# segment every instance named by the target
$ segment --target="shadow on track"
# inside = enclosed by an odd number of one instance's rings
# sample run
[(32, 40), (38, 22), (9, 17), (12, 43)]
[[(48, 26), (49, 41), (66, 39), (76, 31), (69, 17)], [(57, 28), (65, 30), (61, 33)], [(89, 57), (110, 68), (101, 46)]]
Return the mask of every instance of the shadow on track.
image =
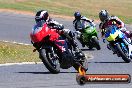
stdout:
[[(32, 74), (53, 74), (49, 72), (17, 72), (15, 73), (20, 73), (25, 74), (23, 73)], [(61, 72), (57, 74), (66, 73), (78, 73), (76, 72)]]
[[(87, 62), (90, 63), (126, 63), (124, 62)], [(128, 63), (127, 62), (127, 64), (128, 64)]]
[(94, 51), (96, 49), (80, 49), (83, 51)]

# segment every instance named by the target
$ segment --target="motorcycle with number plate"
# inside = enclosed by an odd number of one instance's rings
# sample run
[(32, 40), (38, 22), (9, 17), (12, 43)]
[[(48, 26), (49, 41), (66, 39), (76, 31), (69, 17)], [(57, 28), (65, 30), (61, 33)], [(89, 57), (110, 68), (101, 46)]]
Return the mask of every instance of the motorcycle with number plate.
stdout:
[(115, 25), (110, 25), (112, 26), (109, 26), (106, 28), (105, 37), (109, 44), (108, 45), (110, 49), (111, 50), (116, 54), (117, 54), (118, 57), (122, 57), (123, 60), (127, 63), (129, 63), (131, 60), (131, 54), (132, 50), (130, 50), (129, 45), (131, 46), (131, 43), (128, 39), (125, 34), (121, 32), (119, 28)]
[(77, 71), (80, 66), (81, 66), (85, 68), (86, 70), (87, 68), (87, 61), (85, 57), (85, 55), (84, 55), (81, 57), (78, 56), (74, 51), (69, 48), (69, 45), (67, 39), (61, 36), (60, 35), (57, 31), (58, 30), (49, 28), (47, 24), (45, 23), (43, 24), (39, 23), (44, 26), (41, 27), (37, 26), (33, 28), (31, 35), (30, 33), (31, 41), (35, 43), (39, 43), (40, 47), (38, 51), (39, 53), (39, 57), (42, 61), (46, 67), (51, 73), (56, 74), (60, 72), (60, 68), (65, 69), (67, 69), (73, 66)]

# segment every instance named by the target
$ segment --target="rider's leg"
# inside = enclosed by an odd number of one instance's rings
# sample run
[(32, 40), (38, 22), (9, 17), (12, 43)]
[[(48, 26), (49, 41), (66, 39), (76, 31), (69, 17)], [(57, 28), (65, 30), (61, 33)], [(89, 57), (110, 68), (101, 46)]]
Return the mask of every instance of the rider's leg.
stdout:
[(76, 50), (74, 51), (79, 50), (79, 48), (75, 40), (75, 34), (73, 32), (69, 31), (67, 32), (65, 32), (64, 35), (68, 40), (73, 47), (73, 49)]
[(80, 42), (82, 45), (82, 47), (85, 47), (84, 40), (83, 42), (82, 34), (78, 36), (77, 37), (77, 38)]

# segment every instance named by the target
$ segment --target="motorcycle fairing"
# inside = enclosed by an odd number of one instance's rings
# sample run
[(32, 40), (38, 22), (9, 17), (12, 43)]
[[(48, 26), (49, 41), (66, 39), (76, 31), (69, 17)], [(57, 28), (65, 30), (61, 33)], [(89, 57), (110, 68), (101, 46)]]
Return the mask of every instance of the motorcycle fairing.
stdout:
[[(45, 22), (42, 27), (39, 25), (39, 22), (33, 29), (31, 34), (30, 35), (31, 39), (34, 43), (39, 42), (41, 42), (43, 38), (50, 35), (50, 40), (53, 41), (59, 38), (59, 34), (55, 32), (57, 31), (54, 29), (50, 29)], [(41, 22), (40, 23), (41, 25)]]
[(62, 37), (61, 37), (57, 40), (55, 40), (55, 44), (57, 45), (57, 48), (58, 46), (62, 53), (63, 52), (64, 52), (68, 50), (68, 46), (66, 40), (62, 39)]
[(106, 29), (105, 37), (107, 41), (115, 41), (116, 37), (119, 35), (119, 31), (116, 26), (112, 26)]

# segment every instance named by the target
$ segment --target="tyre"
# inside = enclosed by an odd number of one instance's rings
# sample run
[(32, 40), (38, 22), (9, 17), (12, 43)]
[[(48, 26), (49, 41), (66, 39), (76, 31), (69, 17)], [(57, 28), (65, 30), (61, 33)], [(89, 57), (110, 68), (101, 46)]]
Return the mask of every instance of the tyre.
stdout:
[(57, 57), (56, 58), (51, 56), (51, 54), (47, 51), (45, 49), (41, 49), (39, 52), (40, 56), (40, 60), (41, 59), (43, 63), (46, 67), (51, 73), (56, 74), (60, 72), (60, 66), (59, 61)]
[(125, 62), (128, 63), (131, 61), (128, 57), (122, 50), (119, 44), (116, 44), (117, 50), (117, 51)]
[(93, 48), (93, 46), (91, 45), (87, 47), (90, 49), (88, 50), (92, 50)]
[(95, 36), (93, 39), (92, 37), (92, 41), (95, 46), (97, 50), (100, 50), (101, 48), (99, 44), (99, 42)]

